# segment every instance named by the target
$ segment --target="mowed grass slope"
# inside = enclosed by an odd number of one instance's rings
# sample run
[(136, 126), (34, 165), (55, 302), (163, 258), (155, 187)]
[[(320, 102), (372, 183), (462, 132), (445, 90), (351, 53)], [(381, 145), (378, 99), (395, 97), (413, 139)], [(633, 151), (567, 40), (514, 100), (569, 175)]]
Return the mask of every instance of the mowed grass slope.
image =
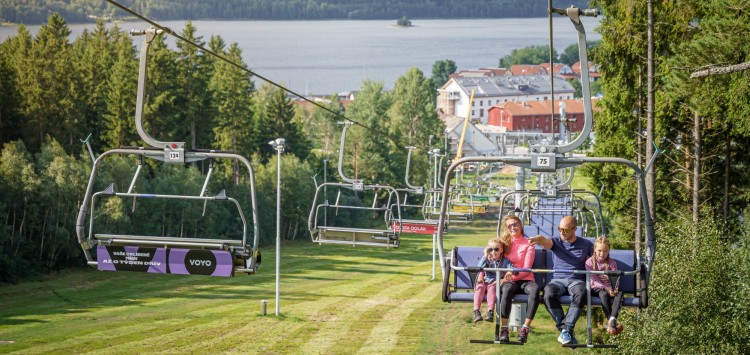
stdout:
[[(233, 278), (215, 278), (204, 276), (158, 275), (129, 272), (100, 272), (92, 269), (65, 272), (42, 281), (2, 286), (0, 290), (0, 353), (207, 353), (211, 352), (244, 353), (373, 354), (378, 353), (482, 353), (513, 352), (517, 354), (569, 353), (556, 342), (557, 333), (543, 305), (539, 309), (529, 343), (524, 346), (469, 344), (470, 339), (493, 340), (494, 325), (487, 322), (475, 324), (471, 321), (472, 306), (468, 303), (443, 303), (440, 296), (442, 282), (438, 262), (435, 280), (431, 280), (432, 241), (430, 236), (404, 235), (399, 249), (315, 245), (306, 240), (282, 244), (280, 316), (275, 316), (275, 251), (266, 247), (260, 273), (252, 276), (239, 275)], [(454, 225), (446, 236), (445, 249), (457, 245), (483, 245), (494, 233), (494, 222), (480, 221), (468, 226)], [(585, 320), (582, 316), (576, 332), (580, 341), (585, 341)], [(268, 300), (268, 315), (260, 316), (260, 301)]]

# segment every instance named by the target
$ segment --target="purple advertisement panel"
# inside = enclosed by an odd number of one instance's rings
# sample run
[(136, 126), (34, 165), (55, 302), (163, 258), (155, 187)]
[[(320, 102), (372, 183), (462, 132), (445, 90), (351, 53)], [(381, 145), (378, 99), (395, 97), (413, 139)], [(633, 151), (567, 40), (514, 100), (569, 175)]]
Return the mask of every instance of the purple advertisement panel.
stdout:
[(234, 267), (233, 266), (233, 258), (230, 252), (222, 250), (196, 250), (171, 248), (169, 251), (169, 256), (168, 260), (170, 273), (177, 274), (198, 275), (222, 276), (226, 277), (233, 276)]
[(97, 245), (97, 257), (98, 269), (104, 271), (131, 271), (155, 273), (167, 273), (167, 250), (164, 248), (144, 247), (126, 246), (111, 246)]

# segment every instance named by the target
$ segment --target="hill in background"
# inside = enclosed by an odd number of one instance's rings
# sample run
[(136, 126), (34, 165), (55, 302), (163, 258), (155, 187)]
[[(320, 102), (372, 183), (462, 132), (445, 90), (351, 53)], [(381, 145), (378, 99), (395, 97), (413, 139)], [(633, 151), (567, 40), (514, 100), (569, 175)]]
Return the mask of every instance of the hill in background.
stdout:
[[(495, 0), (460, 0), (456, 1), (436, 0), (389, 1), (385, 0), (344, 0), (336, 1), (314, 0), (165, 0), (159, 1), (137, 0), (121, 0), (120, 3), (138, 13), (157, 20), (211, 19), (234, 20), (249, 19), (290, 20), (345, 19), (396, 19), (406, 16), (410, 18), (488, 18), (547, 17), (547, 1)], [(6, 22), (30, 24), (40, 24), (45, 22), (51, 13), (56, 12), (62, 15), (68, 23), (92, 22), (98, 18), (107, 19), (129, 18), (129, 15), (104, 1), (88, 0), (72, 0), (68, 1), (54, 0), (43, 1), (29, 0), (14, 0), (0, 2), (0, 22)], [(586, 8), (587, 0), (570, 0), (553, 5), (557, 7), (568, 7), (572, 5)]]

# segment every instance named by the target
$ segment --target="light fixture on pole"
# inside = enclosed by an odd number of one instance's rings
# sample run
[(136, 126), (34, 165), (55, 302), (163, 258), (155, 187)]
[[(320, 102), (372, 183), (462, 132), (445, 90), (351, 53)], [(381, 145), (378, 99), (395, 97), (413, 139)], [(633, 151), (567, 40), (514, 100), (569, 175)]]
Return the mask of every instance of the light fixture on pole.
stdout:
[(276, 282), (275, 309), (276, 317), (280, 315), (280, 245), (281, 235), (280, 237), (281, 223), (280, 215), (281, 207), (281, 190), (280, 186), (281, 182), (281, 156), (284, 151), (285, 139), (283, 138), (278, 138), (268, 143), (277, 151), (277, 188), (276, 211)]

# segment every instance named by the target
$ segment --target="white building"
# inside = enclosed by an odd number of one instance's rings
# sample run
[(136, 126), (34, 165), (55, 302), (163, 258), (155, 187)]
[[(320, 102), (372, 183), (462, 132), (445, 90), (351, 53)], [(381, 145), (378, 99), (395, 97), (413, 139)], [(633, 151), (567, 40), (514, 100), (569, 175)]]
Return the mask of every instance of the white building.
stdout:
[[(496, 155), (498, 148), (496, 142), (489, 138), (473, 123), (469, 122), (467, 128), (462, 149), (462, 156), (483, 156)], [(462, 132), (465, 118), (450, 115), (441, 117), (445, 124), (447, 137), (451, 139), (450, 158), (455, 157)]]
[[(525, 75), (520, 76), (461, 77), (451, 78), (442, 88), (438, 89), (437, 108), (442, 114), (466, 117), (468, 112), (471, 121), (486, 124), (488, 120), (488, 108), (503, 102), (524, 101), (534, 101), (549, 100), (551, 96), (550, 75)], [(554, 92), (556, 100), (573, 99), (575, 90), (566, 80), (559, 76), (554, 75)], [(469, 100), (473, 89), (474, 97), (473, 105), (469, 109)]]

